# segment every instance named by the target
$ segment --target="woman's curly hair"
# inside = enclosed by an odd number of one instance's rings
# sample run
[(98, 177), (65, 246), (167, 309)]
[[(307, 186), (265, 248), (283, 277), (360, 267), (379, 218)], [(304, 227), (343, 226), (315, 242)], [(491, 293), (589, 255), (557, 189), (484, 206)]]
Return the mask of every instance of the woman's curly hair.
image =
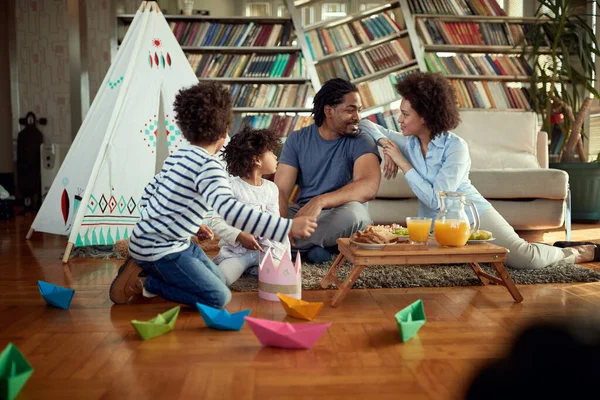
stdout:
[(223, 158), (227, 165), (227, 170), (232, 176), (247, 177), (251, 173), (256, 164), (256, 159), (262, 156), (265, 152), (270, 151), (277, 152), (280, 146), (279, 137), (275, 131), (268, 129), (255, 129), (245, 124), (240, 131), (233, 136), (223, 151)]
[(460, 123), (460, 119), (456, 94), (454, 89), (449, 80), (437, 73), (428, 73), (416, 72), (399, 81), (396, 85), (396, 88), (401, 97), (407, 99), (410, 103), (412, 108), (424, 119), (427, 126), (431, 132), (431, 140), (444, 132), (454, 129)]
[(174, 105), (175, 118), (180, 129), (184, 137), (192, 144), (216, 142), (222, 135), (228, 131), (232, 123), (232, 99), (229, 90), (224, 86), (216, 82), (197, 83), (189, 88), (181, 89), (175, 98)]

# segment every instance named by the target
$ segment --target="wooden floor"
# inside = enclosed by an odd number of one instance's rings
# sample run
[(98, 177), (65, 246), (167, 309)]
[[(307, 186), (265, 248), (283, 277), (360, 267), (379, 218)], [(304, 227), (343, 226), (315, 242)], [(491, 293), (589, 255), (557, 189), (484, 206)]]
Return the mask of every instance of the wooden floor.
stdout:
[[(600, 306), (600, 283), (519, 286), (525, 301), (516, 305), (506, 290), (500, 287), (480, 287), (353, 290), (339, 308), (324, 307), (315, 322), (334, 322), (329, 330), (311, 351), (263, 348), (246, 325), (241, 332), (223, 332), (206, 328), (200, 315), (193, 309), (183, 308), (173, 333), (142, 343), (128, 321), (149, 319), (173, 306), (159, 299), (143, 304), (115, 306), (108, 300), (108, 289), (120, 263), (116, 260), (78, 259), (63, 267), (60, 260), (66, 238), (36, 233), (31, 241), (23, 240), (32, 219), (20, 217), (0, 222), (0, 350), (10, 342), (15, 343), (36, 370), (18, 399), (155, 399), (200, 398), (237, 399), (352, 399), (357, 398), (460, 399), (474, 372), (482, 365), (502, 353), (518, 330), (532, 320), (555, 316), (588, 314)], [(423, 299), (428, 321), (416, 337), (404, 344), (400, 343), (394, 313), (417, 299)], [(287, 320), (280, 304), (258, 300), (256, 293), (236, 293), (227, 309), (232, 312), (252, 307), (252, 316), (280, 321)], [(37, 279), (74, 288), (77, 292), (68, 311), (47, 307), (37, 289)], [(573, 239), (600, 241), (600, 224), (575, 224)], [(527, 240), (551, 242), (565, 239), (562, 231), (527, 233)], [(305, 291), (302, 296), (309, 301), (329, 301), (332, 291)], [(600, 262), (587, 266), (600, 270)]]

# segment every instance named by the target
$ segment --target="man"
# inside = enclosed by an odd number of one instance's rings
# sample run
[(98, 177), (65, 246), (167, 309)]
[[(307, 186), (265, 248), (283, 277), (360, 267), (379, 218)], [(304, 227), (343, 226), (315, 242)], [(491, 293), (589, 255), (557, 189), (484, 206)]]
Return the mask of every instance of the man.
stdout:
[[(333, 79), (326, 82), (315, 96), (313, 110), (314, 124), (291, 134), (284, 144), (275, 176), (275, 183), (279, 190), (280, 213), (282, 217), (307, 216), (317, 217), (318, 227), (310, 238), (296, 238), (292, 244), (295, 248), (306, 251), (305, 257), (309, 262), (318, 263), (328, 261), (337, 249), (336, 239), (351, 236), (355, 231), (363, 229), (372, 222), (364, 202), (374, 199), (381, 179), (380, 158), (375, 141), (369, 135), (359, 133), (358, 125), (360, 120), (361, 100), (356, 86), (342, 79)], [(297, 203), (288, 207), (288, 200), (296, 182), (301, 190)]]

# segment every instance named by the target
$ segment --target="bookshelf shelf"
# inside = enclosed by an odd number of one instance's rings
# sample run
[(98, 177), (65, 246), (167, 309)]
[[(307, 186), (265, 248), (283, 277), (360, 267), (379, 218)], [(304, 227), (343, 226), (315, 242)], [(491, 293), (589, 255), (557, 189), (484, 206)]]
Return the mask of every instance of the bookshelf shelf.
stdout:
[(316, 3), (322, 2), (325, 0), (298, 0), (300, 1), (296, 1), (293, 3), (295, 7), (303, 7)]
[[(175, 21), (179, 20), (188, 21), (206, 21), (208, 22), (213, 21), (223, 23), (229, 23), (248, 24), (250, 18), (241, 16), (239, 17), (232, 16), (226, 17), (204, 16), (198, 15), (193, 15), (189, 16), (185, 15), (164, 15), (167, 21)], [(283, 17), (252, 17), (251, 21), (257, 24), (281, 24), (289, 21), (289, 18)], [(136, 14), (120, 14), (116, 16), (118, 20), (127, 21), (132, 21)]]
[(407, 69), (412, 66), (417, 65), (417, 60), (412, 60), (406, 63), (396, 65), (392, 67), (376, 72), (375, 73), (351, 80), (352, 83), (356, 85), (365, 82), (385, 76), (391, 73), (405, 69)]
[(214, 81), (224, 83), (252, 84), (257, 83), (280, 84), (300, 84), (305, 83), (311, 81), (307, 78), (300, 77), (294, 78), (295, 77), (287, 78), (280, 78), (258, 77), (237, 77), (239, 78), (231, 77), (199, 77), (198, 80), (202, 82)]
[(309, 113), (313, 110), (309, 108), (293, 107), (269, 108), (242, 107), (234, 107), (232, 112), (243, 113), (302, 113)]
[(335, 19), (322, 21), (321, 22), (310, 25), (303, 28), (304, 32), (306, 32), (317, 29), (323, 29), (330, 28), (350, 22), (357, 20), (363, 19), (372, 15), (378, 14), (391, 9), (398, 7), (398, 3), (397, 1), (390, 4), (386, 4), (381, 6), (372, 8), (368, 10), (363, 11), (343, 17)]
[(506, 108), (502, 109), (492, 108), (459, 108), (459, 111), (485, 111), (492, 112), (499, 111), (518, 112), (522, 112), (531, 111), (530, 109), (520, 108)]
[(500, 16), (490, 16), (474, 15), (462, 16), (458, 15), (438, 14), (414, 14), (414, 18), (422, 18), (435, 19), (443, 21), (454, 22), (498, 22), (519, 23), (535, 22), (538, 19), (535, 17), (522, 17)]
[(514, 82), (529, 82), (530, 78), (527, 76), (518, 76), (496, 75), (444, 75), (446, 78), (451, 79), (475, 80), (484, 81), (491, 81)]
[(180, 46), (186, 52), (207, 52), (230, 53), (242, 54), (253, 53), (290, 53), (302, 51), (299, 47), (290, 46), (272, 47), (261, 46), (251, 47), (238, 47), (216, 46), (208, 46), (204, 47), (192, 46)]
[(408, 30), (403, 30), (403, 31), (390, 35), (374, 40), (364, 44), (323, 57), (314, 61), (315, 65), (334, 60), (353, 53), (368, 49), (395, 39), (403, 37), (408, 35)]
[[(474, 53), (497, 54), (522, 54), (524, 47), (483, 45), (479, 46), (471, 45), (434, 44), (436, 45), (423, 45), (423, 50), (426, 52), (435, 52), (458, 53)], [(550, 50), (541, 48), (537, 54), (549, 54)], [(525, 47), (526, 51), (532, 47)]]

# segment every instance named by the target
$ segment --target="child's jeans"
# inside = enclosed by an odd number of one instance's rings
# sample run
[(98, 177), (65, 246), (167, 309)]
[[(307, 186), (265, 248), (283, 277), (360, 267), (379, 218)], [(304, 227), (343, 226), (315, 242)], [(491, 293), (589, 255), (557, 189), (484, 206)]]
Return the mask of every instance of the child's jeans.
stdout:
[(192, 243), (187, 249), (181, 252), (169, 254), (156, 261), (135, 261), (147, 274), (144, 286), (146, 290), (167, 300), (193, 306), (196, 302), (221, 309), (231, 300), (231, 293), (225, 282), (225, 278), (220, 270), (206, 255), (200, 247)]

